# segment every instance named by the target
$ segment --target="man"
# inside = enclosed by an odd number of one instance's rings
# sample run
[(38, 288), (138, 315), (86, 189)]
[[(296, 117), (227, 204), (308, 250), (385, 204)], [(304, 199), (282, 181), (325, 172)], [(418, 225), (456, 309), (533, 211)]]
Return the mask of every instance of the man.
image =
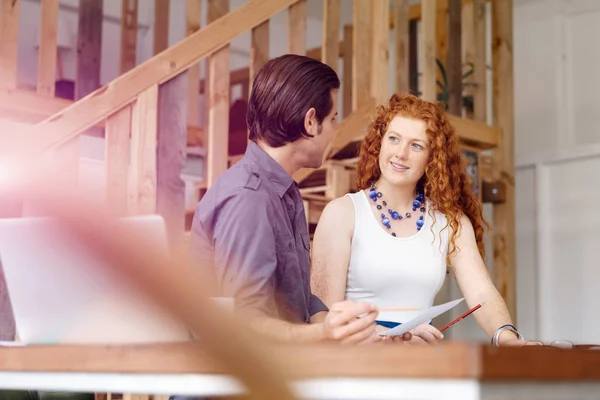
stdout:
[(234, 297), (236, 311), (241, 317), (248, 318), (258, 331), (277, 340), (310, 342), (332, 340), (351, 343), (379, 341), (375, 328), (376, 309), (372, 304), (343, 302), (334, 305), (331, 312), (310, 290), (310, 242), (302, 199), (298, 188), (291, 176), (302, 167), (316, 168), (320, 166), (326, 146), (333, 136), (337, 115), (337, 99), (340, 83), (338, 76), (329, 66), (311, 58), (295, 55), (285, 55), (269, 61), (259, 72), (254, 81), (248, 106), (247, 119), (250, 141), (244, 157), (221, 176), (207, 192), (198, 205), (193, 220), (190, 248), (195, 256), (212, 263), (212, 272), (216, 276), (217, 296)]

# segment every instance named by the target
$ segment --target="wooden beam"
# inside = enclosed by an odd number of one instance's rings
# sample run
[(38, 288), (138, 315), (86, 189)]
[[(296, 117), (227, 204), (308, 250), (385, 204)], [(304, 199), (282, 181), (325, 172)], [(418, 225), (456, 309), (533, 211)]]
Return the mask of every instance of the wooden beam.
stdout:
[(49, 0), (41, 2), (41, 16), (39, 38), (38, 61), (37, 84), (37, 93), (44, 96), (53, 97), (55, 93), (55, 88), (57, 61), (57, 32), (58, 22), (59, 0)]
[(409, 9), (408, 0), (395, 0), (393, 4), (394, 8), (393, 19), (394, 17), (394, 74), (395, 92), (400, 94), (409, 92), (410, 86), (409, 57)]
[(140, 94), (133, 105), (132, 118), (132, 123), (130, 169), (129, 190), (129, 214), (136, 215), (156, 213), (157, 177), (157, 133), (158, 111), (158, 85), (153, 85)]
[(106, 195), (106, 199), (112, 212), (116, 215), (123, 216), (127, 216), (128, 200), (128, 193), (130, 149), (130, 140), (132, 121), (132, 110), (131, 106), (126, 106), (109, 117), (106, 122), (105, 151)]
[(327, 187), (325, 191), (325, 198), (334, 199), (344, 196), (346, 193), (350, 192), (352, 176), (352, 172), (341, 165), (332, 164), (327, 167), (326, 174), (326, 179)]
[(461, 141), (465, 143), (481, 149), (491, 149), (500, 145), (501, 129), (496, 126), (491, 126), (481, 122), (459, 117), (451, 114), (447, 114), (448, 119), (453, 126)]
[[(246, 68), (240, 68), (242, 69), (233, 70), (230, 74), (230, 83), (232, 86), (240, 84), (245, 84), (249, 83), (250, 75), (250, 70), (247, 66)], [(206, 83), (206, 79), (201, 79), (199, 82), (199, 92), (204, 93), (207, 86)]]
[(389, 56), (390, 33), (388, 27), (384, 24), (378, 22), (382, 20), (389, 20), (390, 10), (390, 5), (388, 0), (374, 0), (371, 6), (372, 14), (372, 20), (371, 24), (372, 28), (371, 81), (371, 95), (378, 104), (383, 104), (388, 102), (390, 95), (390, 79)]
[[(61, 112), (37, 125), (27, 129), (27, 142), (20, 143), (23, 151), (29, 154), (36, 150), (43, 150), (77, 135), (91, 126), (104, 119), (114, 111), (134, 101), (137, 95), (157, 83), (165, 82), (201, 59), (228, 43), (235, 38), (289, 6), (295, 0), (250, 0), (218, 20), (136, 67), (85, 98), (85, 100), (74, 103)], [(0, 153), (9, 151), (6, 146), (0, 143)], [(10, 151), (14, 153), (16, 147), (11, 147)]]
[(80, 0), (79, 11), (77, 45), (76, 73), (75, 86), (75, 99), (78, 100), (97, 90), (100, 86), (100, 72), (102, 43), (103, 5), (103, 0)]
[[(421, 4), (414, 4), (408, 8), (408, 16), (409, 22), (414, 22), (418, 21), (422, 19), (422, 9)], [(319, 59), (318, 58), (322, 52), (322, 47), (316, 47), (311, 49), (307, 50), (306, 55), (312, 58)], [(394, 29), (396, 25), (396, 13), (394, 13), (389, 15), (389, 28)], [(438, 10), (448, 10), (448, 0), (438, 0)], [(463, 6), (477, 0), (462, 0)], [(340, 58), (344, 56), (343, 50), (340, 43)], [(491, 0), (481, 0), (483, 2), (487, 2)], [(347, 24), (351, 26), (353, 24)]]
[[(199, 125), (201, 112), (200, 105), (200, 96), (197, 84), (200, 78), (200, 63), (197, 63), (189, 67), (187, 74), (188, 89), (187, 99), (188, 103), (187, 120), (187, 125)], [(200, 30), (201, 22), (201, 18), (202, 0), (187, 0), (186, 7), (186, 37)]]
[(249, 91), (251, 91), (252, 85), (257, 73), (266, 63), (269, 59), (269, 38), (270, 34), (269, 25), (269, 19), (256, 27), (252, 29), (251, 36), (250, 63), (250, 67), (248, 76), (250, 81), (249, 84)]
[(372, 5), (370, 0), (354, 0), (353, 19), (353, 24), (354, 28), (353, 35), (353, 87), (352, 92), (353, 96), (352, 107), (353, 111), (357, 109), (361, 106), (363, 101), (367, 101), (371, 96), (371, 73), (372, 67), (371, 62), (373, 54), (372, 47), (373, 28), (372, 13)]
[(515, 223), (514, 160), (514, 82), (513, 59), (513, 2), (509, 0), (497, 0), (492, 3), (492, 32), (493, 86), (493, 116), (494, 122), (501, 130), (501, 139), (498, 147), (493, 153), (495, 168), (494, 177), (503, 182), (506, 188), (506, 202), (494, 206), (493, 229), (494, 261), (495, 281), (499, 291), (506, 303), (512, 318), (516, 321), (517, 317), (516, 300), (516, 286)]
[[(209, 84), (207, 148), (206, 178), (207, 186), (212, 186), (221, 174), (227, 170), (228, 151), (230, 92), (229, 74), (220, 72), (230, 70), (230, 54), (229, 45), (225, 45), (208, 57), (208, 74)], [(229, 0), (209, 0), (208, 7), (208, 18), (209, 24), (227, 15), (229, 11)]]
[(322, 46), (321, 61), (331, 67), (337, 72), (339, 68), (340, 48), (340, 41), (339, 37), (340, 25), (340, 0), (323, 0)]
[(121, 36), (120, 74), (122, 74), (135, 67), (136, 63), (138, 26), (138, 0), (122, 0)]
[(461, 37), (462, 33), (461, 22), (462, 13), (461, 4), (461, 0), (450, 0), (449, 13), (449, 33), (448, 37), (449, 41), (447, 63), (446, 69), (449, 83), (449, 97), (448, 112), (458, 116), (462, 116), (462, 102), (463, 96), (462, 73), (462, 41)]
[[(475, 51), (474, 22), (474, 7), (473, 2), (466, 4), (462, 7), (461, 16), (461, 61), (462, 65), (467, 66), (474, 63), (473, 62)], [(473, 88), (471, 85), (473, 82), (473, 75), (472, 73), (468, 80), (468, 85), (464, 85), (462, 92), (463, 96), (473, 96)], [(468, 109), (464, 111), (467, 118), (473, 119), (473, 113)], [(466, 67), (468, 71), (471, 67)]]
[(419, 42), (418, 25), (417, 21), (411, 20), (409, 23), (409, 47), (408, 51), (409, 65), (409, 75), (411, 78), (409, 84), (410, 90), (413, 94), (419, 92), (419, 84), (418, 79), (412, 79), (412, 77), (417, 77), (419, 72), (418, 67), (418, 59), (420, 55), (421, 51), (419, 51)]
[(437, 16), (436, 7), (436, 0), (422, 0), (422, 15), (421, 32), (423, 47), (422, 62), (421, 91), (423, 100), (436, 102), (437, 98), (437, 93), (436, 78), (437, 74), (436, 57), (436, 20)]
[(156, 212), (164, 218), (170, 247), (174, 251), (181, 247), (185, 225), (185, 184), (180, 175), (185, 165), (186, 158), (187, 122), (188, 105), (187, 100), (189, 83), (187, 71), (182, 73), (159, 87), (158, 111), (157, 186), (157, 195)]
[(160, 53), (169, 47), (169, 24), (170, 4), (170, 0), (154, 0), (155, 2), (154, 24), (153, 35), (153, 54), (155, 55)]
[(474, 58), (473, 56), (474, 71), (473, 80), (477, 85), (474, 89), (473, 93), (474, 99), (474, 119), (485, 122), (487, 117), (487, 75), (486, 52), (486, 7), (485, 0), (473, 0), (474, 11), (473, 19), (474, 29)]
[(19, 30), (20, 0), (2, 0), (2, 4), (0, 23), (0, 87), (13, 89), (17, 87), (18, 57), (18, 36)]
[(352, 98), (353, 60), (352, 52), (353, 46), (353, 29), (352, 25), (346, 25), (343, 32), (344, 38), (341, 46), (344, 50), (343, 63), (343, 81), (342, 92), (343, 106), (342, 104), (344, 118), (351, 114), (352, 110)]
[(361, 103), (361, 106), (348, 117), (342, 120), (342, 121), (336, 128), (332, 139), (327, 146), (324, 154), (327, 160), (334, 157), (338, 151), (342, 149), (347, 145), (358, 138), (362, 138), (377, 104), (375, 99), (370, 97)]
[(306, 0), (300, 0), (289, 6), (288, 15), (288, 53), (294, 54), (305, 55), (306, 53), (307, 29), (307, 4)]
[(0, 112), (3, 112), (10, 120), (13, 116), (17, 120), (29, 123), (36, 123), (52, 115), (62, 111), (73, 103), (72, 101), (60, 98), (50, 97), (43, 97), (35, 94), (35, 92), (12, 89), (0, 88)]
[[(443, 64), (447, 72), (448, 68), (447, 66), (448, 48), (448, 20), (449, 0), (435, 0), (436, 4), (436, 13), (435, 44), (436, 48), (435, 57)], [(441, 71), (436, 64), (436, 79), (441, 82), (443, 82), (443, 77)], [(443, 91), (436, 84), (436, 89), (439, 94)]]

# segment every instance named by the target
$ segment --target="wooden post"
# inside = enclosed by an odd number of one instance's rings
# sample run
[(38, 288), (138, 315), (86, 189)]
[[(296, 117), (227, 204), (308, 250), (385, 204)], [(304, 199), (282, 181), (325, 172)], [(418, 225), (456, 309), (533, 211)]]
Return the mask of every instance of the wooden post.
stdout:
[(39, 42), (38, 57), (37, 90), (38, 95), (53, 97), (55, 93), (55, 86), (57, 62), (57, 32), (58, 22), (59, 0), (47, 0), (41, 2), (41, 16)]
[(413, 94), (419, 92), (419, 82), (417, 78), (418, 68), (418, 60), (419, 56), (418, 45), (418, 25), (416, 20), (411, 20), (409, 23), (409, 47), (408, 51), (409, 55), (409, 64), (410, 90)]
[(344, 26), (344, 34), (342, 49), (343, 47), (343, 85), (342, 90), (343, 106), (343, 115), (345, 119), (352, 111), (352, 95), (353, 63), (353, 26), (349, 24)]
[(336, 164), (327, 165), (326, 176), (326, 180), (327, 188), (325, 192), (326, 199), (335, 199), (343, 196), (350, 191), (352, 176), (351, 172), (342, 165)]
[[(472, 1), (463, 5), (461, 13), (462, 22), (461, 23), (461, 43), (462, 61), (463, 65), (467, 65), (474, 64), (475, 45), (474, 28), (474, 6)], [(463, 96), (473, 96), (473, 86), (465, 86), (463, 89)], [(473, 119), (473, 114), (470, 110), (466, 110), (465, 117), (469, 119)], [(468, 83), (474, 83), (473, 75), (468, 79)], [(472, 67), (469, 66), (466, 68), (470, 69)]]
[(262, 66), (269, 60), (269, 38), (270, 34), (269, 25), (269, 20), (266, 21), (252, 29), (251, 38), (249, 81), (249, 93), (252, 89), (252, 85), (255, 77)]
[[(193, 126), (198, 126), (200, 123), (200, 97), (199, 92), (200, 70), (200, 63), (196, 63), (189, 68), (187, 77), (188, 87), (188, 92), (187, 99), (188, 103), (187, 120), (187, 124)], [(201, 25), (201, 12), (202, 0), (187, 0), (186, 9), (186, 32), (188, 36), (198, 31)]]
[[(204, 145), (207, 149), (206, 179), (207, 184), (209, 188), (228, 167), (228, 142), (230, 95), (230, 61), (229, 44), (209, 56), (208, 63), (208, 93), (209, 97), (208, 106), (208, 143)], [(209, 0), (208, 7), (208, 23), (214, 21), (228, 13), (229, 7), (229, 0)]]
[(409, 52), (409, 9), (408, 0), (395, 0), (393, 4), (394, 6), (394, 54), (395, 60), (394, 64), (395, 80), (395, 92), (399, 94), (406, 93), (410, 90)]
[(157, 143), (158, 101), (158, 85), (155, 84), (138, 95), (137, 99), (133, 106), (132, 117), (131, 152), (129, 188), (129, 214), (135, 215), (146, 214), (152, 214), (156, 212), (157, 172)]
[(157, 54), (165, 50), (169, 45), (169, 22), (170, 4), (170, 0), (155, 0), (154, 28), (153, 45), (153, 54)]
[[(449, 0), (436, 0), (436, 28), (435, 32), (436, 44), (436, 49), (435, 58), (441, 62), (448, 72), (447, 60), (448, 54), (448, 4)], [(443, 82), (443, 77), (441, 71), (436, 64), (436, 79), (441, 82)], [(436, 86), (436, 91), (441, 94), (441, 89)]]
[(461, 20), (462, 4), (461, 0), (450, 0), (449, 7), (449, 45), (447, 61), (447, 73), (449, 84), (449, 98), (448, 111), (453, 114), (458, 116), (462, 116), (462, 65)]
[(300, 0), (288, 8), (288, 52), (293, 54), (306, 55), (307, 27), (307, 7), (306, 0)]
[(185, 184), (181, 177), (181, 172), (185, 165), (186, 156), (187, 126), (187, 116), (188, 106), (187, 99), (188, 93), (187, 89), (190, 85), (188, 81), (188, 72), (184, 72), (162, 84), (159, 88), (158, 110), (157, 187), (157, 197), (156, 210), (165, 220), (170, 247), (175, 251), (182, 243), (185, 226)]
[(371, 6), (372, 12), (371, 18), (372, 36), (371, 96), (375, 99), (377, 104), (382, 104), (387, 103), (389, 99), (390, 83), (389, 54), (390, 34), (389, 25), (384, 23), (380, 23), (380, 21), (389, 21), (390, 17), (390, 5), (388, 0), (374, 0)]
[(337, 72), (339, 68), (339, 56), (340, 42), (339, 38), (340, 22), (340, 0), (323, 0), (323, 14), (322, 37), (322, 50), (321, 61), (331, 67)]
[(19, 26), (20, 0), (2, 0), (2, 9), (0, 21), (0, 87), (13, 88), (17, 88), (18, 54), (18, 36)]
[(100, 87), (100, 69), (101, 61), (103, 10), (103, 0), (80, 0), (79, 13), (76, 75), (75, 88), (75, 100), (83, 98)]
[(485, 38), (486, 28), (486, 0), (473, 0), (474, 13), (473, 17), (474, 31), (474, 80), (477, 84), (474, 90), (474, 119), (482, 122), (486, 122), (487, 110), (487, 83), (486, 46)]
[(516, 278), (515, 269), (516, 265), (515, 246), (514, 163), (514, 95), (513, 62), (513, 0), (497, 0), (492, 3), (492, 47), (493, 69), (493, 123), (501, 128), (501, 136), (500, 145), (493, 151), (495, 179), (501, 180), (506, 188), (506, 202), (494, 206), (494, 216), (493, 221), (494, 235), (493, 239), (494, 249), (494, 266), (497, 287), (505, 301), (513, 320), (517, 319), (516, 306)]
[(130, 139), (132, 119), (132, 114), (131, 106), (126, 106), (109, 117), (106, 122), (105, 145), (106, 196), (107, 201), (111, 210), (117, 215), (127, 215), (128, 199), (128, 177), (130, 153)]
[(136, 66), (137, 43), (138, 25), (138, 0), (122, 0), (121, 36), (121, 48), (120, 69), (120, 73), (123, 74)]
[(370, 0), (354, 0), (353, 21), (353, 83), (352, 96), (353, 94), (352, 107), (353, 111), (360, 107), (363, 102), (371, 97), (371, 70), (372, 66), (371, 61), (373, 56), (372, 45), (373, 29), (372, 22), (372, 5)]
[(421, 86), (422, 98), (429, 101), (436, 101), (437, 97), (436, 75), (436, 18), (437, 14), (436, 9), (436, 0), (422, 0), (422, 20), (421, 24), (423, 47)]

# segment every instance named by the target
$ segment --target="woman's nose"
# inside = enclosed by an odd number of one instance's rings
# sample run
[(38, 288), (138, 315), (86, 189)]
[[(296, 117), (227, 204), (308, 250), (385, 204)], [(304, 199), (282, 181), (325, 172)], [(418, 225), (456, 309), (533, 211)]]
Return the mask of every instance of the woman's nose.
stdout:
[(405, 160), (407, 159), (409, 153), (409, 149), (407, 145), (404, 145), (399, 147), (397, 155), (400, 159)]

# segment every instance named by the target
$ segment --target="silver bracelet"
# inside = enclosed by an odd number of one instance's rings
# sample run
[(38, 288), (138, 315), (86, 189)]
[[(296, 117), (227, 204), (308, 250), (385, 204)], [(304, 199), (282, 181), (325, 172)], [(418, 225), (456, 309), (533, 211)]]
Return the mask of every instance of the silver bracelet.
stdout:
[(509, 330), (513, 332), (517, 335), (518, 340), (524, 340), (523, 336), (522, 336), (514, 326), (509, 324), (507, 324), (498, 328), (496, 332), (494, 334), (492, 338), (491, 343), (493, 346), (499, 347), (499, 337), (501, 333), (505, 330)]

